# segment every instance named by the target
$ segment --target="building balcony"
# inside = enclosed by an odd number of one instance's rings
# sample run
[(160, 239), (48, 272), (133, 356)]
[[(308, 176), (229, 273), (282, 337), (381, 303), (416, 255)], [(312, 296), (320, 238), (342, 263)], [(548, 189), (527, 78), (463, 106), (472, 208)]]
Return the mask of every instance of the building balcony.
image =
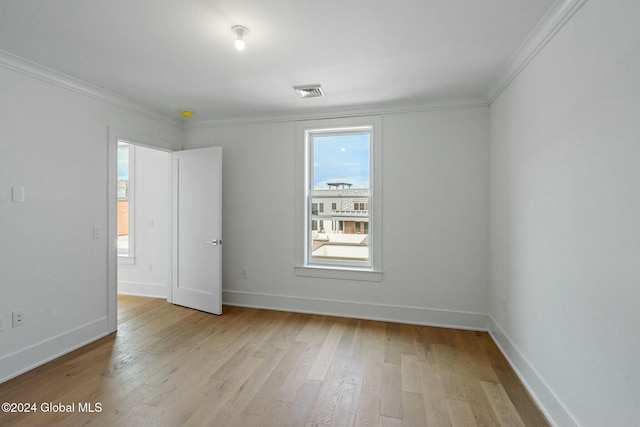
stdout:
[(335, 210), (337, 211), (332, 211), (332, 217), (350, 218), (359, 217), (364, 217), (368, 218), (369, 216), (369, 210)]

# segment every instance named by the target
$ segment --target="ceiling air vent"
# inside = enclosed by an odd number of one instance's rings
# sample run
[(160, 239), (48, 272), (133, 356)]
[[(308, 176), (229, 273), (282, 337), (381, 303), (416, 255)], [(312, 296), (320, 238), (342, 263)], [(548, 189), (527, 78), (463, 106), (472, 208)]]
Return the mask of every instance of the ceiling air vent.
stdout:
[(297, 86), (293, 89), (298, 93), (300, 97), (305, 98), (309, 98), (324, 97), (324, 93), (320, 85), (312, 85), (308, 86)]

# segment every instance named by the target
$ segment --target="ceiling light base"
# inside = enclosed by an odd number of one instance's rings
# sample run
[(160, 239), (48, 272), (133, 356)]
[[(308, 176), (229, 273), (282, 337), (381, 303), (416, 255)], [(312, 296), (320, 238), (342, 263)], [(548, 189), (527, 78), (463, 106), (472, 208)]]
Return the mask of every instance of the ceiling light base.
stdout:
[(240, 25), (235, 25), (231, 27), (231, 31), (236, 35), (235, 47), (239, 50), (243, 50), (245, 46), (244, 37), (245, 35), (249, 33), (249, 31), (247, 27)]

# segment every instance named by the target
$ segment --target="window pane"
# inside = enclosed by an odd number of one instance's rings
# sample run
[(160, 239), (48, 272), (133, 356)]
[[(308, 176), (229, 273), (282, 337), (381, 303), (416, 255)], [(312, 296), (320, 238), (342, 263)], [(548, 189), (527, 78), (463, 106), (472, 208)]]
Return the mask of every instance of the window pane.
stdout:
[[(316, 220), (320, 221), (319, 229), (311, 230), (310, 261), (328, 262), (333, 261), (368, 262), (370, 258), (369, 238), (368, 234), (370, 217), (367, 208), (369, 204), (370, 192), (370, 136), (369, 132), (359, 133), (346, 133), (339, 134), (314, 134), (311, 141), (312, 159), (312, 175), (313, 187), (311, 193), (311, 222)], [(324, 211), (324, 203), (331, 204), (331, 211)]]
[(117, 153), (117, 172), (118, 176), (117, 189), (117, 248), (119, 254), (127, 255), (129, 252), (129, 187), (129, 161), (130, 145), (119, 143)]

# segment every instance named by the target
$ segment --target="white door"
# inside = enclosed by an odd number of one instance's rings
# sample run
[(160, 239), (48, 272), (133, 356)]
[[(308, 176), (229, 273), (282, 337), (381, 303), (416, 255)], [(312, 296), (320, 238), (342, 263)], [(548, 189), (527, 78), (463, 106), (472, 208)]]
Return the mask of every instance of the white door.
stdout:
[(221, 218), (221, 167), (222, 151), (220, 147), (173, 152), (173, 272), (170, 302), (180, 305), (215, 314), (222, 314), (221, 293), (221, 253), (222, 249)]

